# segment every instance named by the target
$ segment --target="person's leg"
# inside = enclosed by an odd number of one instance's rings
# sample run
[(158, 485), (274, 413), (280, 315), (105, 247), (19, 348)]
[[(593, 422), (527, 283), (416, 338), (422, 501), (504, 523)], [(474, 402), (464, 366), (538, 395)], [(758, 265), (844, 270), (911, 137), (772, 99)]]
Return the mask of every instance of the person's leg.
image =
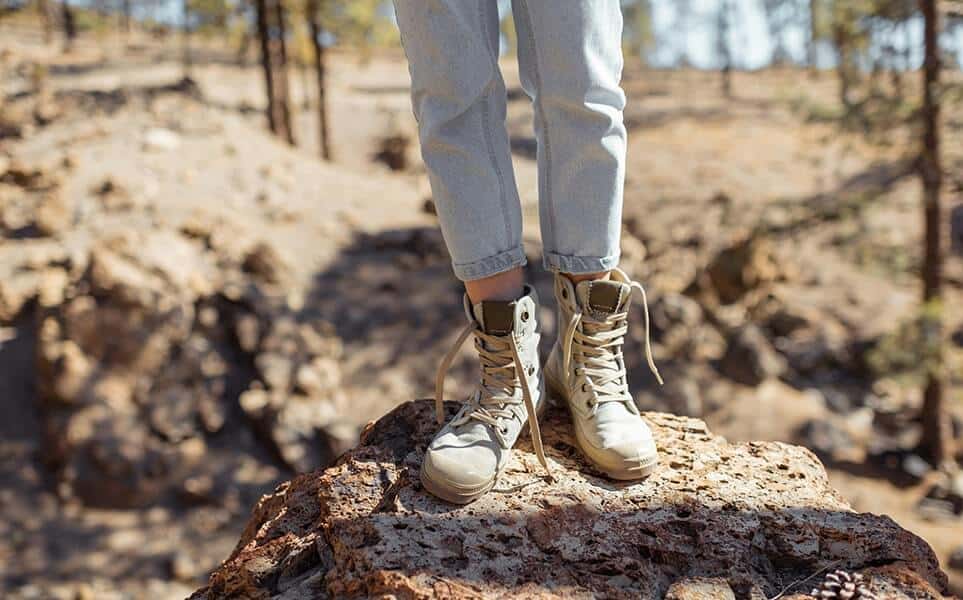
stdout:
[(521, 296), (524, 284), (524, 275), (522, 267), (514, 267), (510, 270), (488, 277), (464, 282), (467, 294), (472, 303), (476, 304), (483, 301), (495, 300), (508, 301), (513, 300)]
[[(500, 33), (496, 0), (395, 0), (395, 9), (412, 81), (412, 105), (419, 127), (420, 144), (443, 234), (452, 258), (455, 275), (466, 283), (491, 278), (487, 281), (467, 284), (472, 302), (488, 299), (515, 299), (521, 292), (521, 268), (526, 261), (521, 242), (521, 210), (511, 162), (510, 145), (505, 125), (506, 88), (497, 63)], [(513, 275), (496, 276), (517, 269)]]
[(618, 264), (621, 223), (626, 136), (622, 113), (626, 101), (620, 83), (623, 62), (621, 48), (622, 17), (619, 0), (512, 0), (518, 36), (519, 63), (523, 87), (533, 99), (538, 150), (540, 219), (546, 268), (574, 276), (578, 279), (602, 277)]
[(546, 464), (539, 441), (536, 413), (544, 395), (538, 357), (537, 298), (533, 289), (522, 285), (522, 266), (526, 263), (521, 241), (521, 211), (512, 168), (509, 142), (505, 126), (506, 90), (497, 63), (499, 32), (496, 0), (394, 0), (412, 78), (412, 102), (418, 123), (421, 145), (442, 230), (452, 258), (455, 275), (466, 283), (464, 306), (468, 324), (440, 366), (436, 381), (436, 412), (440, 425), (444, 417), (443, 388), (445, 373), (463, 342), (473, 335), (479, 357), (481, 382), (452, 420), (445, 423), (426, 450), (421, 469), (421, 480), (426, 490), (451, 502), (468, 503), (490, 490), (509, 459), (512, 448), (527, 421), (539, 458)]
[[(543, 372), (546, 382), (570, 407), (577, 442), (588, 460), (616, 479), (635, 479), (649, 474), (657, 463), (657, 452), (651, 433), (636, 407), (627, 382), (622, 345), (628, 330), (628, 315), (633, 293), (643, 289), (618, 269), (626, 138), (622, 114), (626, 100), (620, 85), (622, 65), (621, 42), (622, 19), (619, 0), (513, 0), (519, 41), (519, 61), (524, 87), (533, 98), (538, 144), (540, 217), (546, 267), (556, 272), (555, 293), (559, 318), (559, 335)], [(657, 375), (647, 344), (646, 349), (653, 372)]]

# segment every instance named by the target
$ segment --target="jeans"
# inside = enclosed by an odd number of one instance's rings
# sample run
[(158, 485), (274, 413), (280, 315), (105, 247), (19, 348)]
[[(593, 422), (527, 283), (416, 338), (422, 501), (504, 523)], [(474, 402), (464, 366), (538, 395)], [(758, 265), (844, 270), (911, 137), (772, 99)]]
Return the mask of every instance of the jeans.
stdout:
[[(518, 42), (517, 51), (522, 87), (533, 101), (539, 181), (539, 214), (546, 269), (575, 274), (610, 270), (618, 264), (626, 142), (623, 114), (626, 99), (620, 84), (623, 61), (621, 49), (622, 18), (619, 0), (512, 0)], [(521, 242), (522, 216), (506, 126), (506, 87), (498, 65), (500, 32), (496, 0), (393, 0), (412, 81), (412, 103), (424, 159), (442, 232), (451, 255), (455, 274), (461, 280), (480, 279), (527, 263)]]

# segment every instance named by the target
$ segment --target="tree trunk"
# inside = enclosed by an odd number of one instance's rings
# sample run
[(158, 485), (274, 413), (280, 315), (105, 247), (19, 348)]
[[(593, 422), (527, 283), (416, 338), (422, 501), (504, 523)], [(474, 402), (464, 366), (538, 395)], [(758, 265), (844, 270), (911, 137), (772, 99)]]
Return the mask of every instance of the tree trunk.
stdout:
[(853, 106), (850, 97), (850, 92), (852, 81), (852, 75), (850, 62), (851, 58), (849, 43), (849, 37), (846, 31), (845, 26), (839, 23), (835, 23), (833, 27), (833, 39), (837, 50), (838, 58), (837, 72), (839, 80), (839, 97), (841, 103), (847, 111)]
[(293, 132), (288, 70), (288, 60), (286, 40), (286, 21), (283, 0), (272, 0), (274, 16), (278, 32), (278, 39), (274, 41), (276, 46), (279, 63), (274, 72), (277, 79), (275, 90), (278, 95), (278, 103), (281, 108), (281, 114), (284, 121), (284, 138), (290, 145), (295, 145), (295, 140)]
[(809, 0), (808, 4), (809, 8), (809, 23), (806, 51), (807, 68), (811, 77), (815, 77), (817, 73), (816, 45), (818, 38), (818, 0)]
[(314, 64), (316, 72), (318, 95), (319, 143), (321, 157), (329, 162), (332, 158), (329, 135), (326, 96), (325, 50), (321, 40), (322, 31), (319, 20), (320, 0), (309, 0), (307, 7), (307, 16), (314, 57)]
[(69, 51), (72, 47), (77, 34), (75, 21), (73, 11), (67, 0), (62, 0), (61, 4), (64, 33), (65, 38), (64, 43), (64, 52)]
[(186, 79), (191, 76), (193, 62), (190, 43), (190, 11), (189, 0), (182, 0), (182, 57), (183, 77)]
[(718, 44), (718, 51), (722, 61), (721, 70), (721, 86), (724, 97), (731, 98), (732, 94), (731, 74), (732, 70), (732, 55), (729, 43), (731, 12), (730, 0), (721, 0), (719, 8), (717, 28)]
[(52, 40), (53, 33), (52, 26), (52, 18), (50, 7), (48, 0), (38, 0), (37, 8), (41, 18), (43, 26), (43, 33), (44, 43), (49, 44)]
[(942, 183), (942, 168), (940, 154), (940, 102), (939, 95), (940, 61), (938, 43), (938, 17), (935, 0), (920, 0), (920, 7), (925, 19), (924, 29), (925, 55), (923, 71), (923, 98), (922, 115), (924, 128), (922, 153), (920, 157), (920, 171), (923, 189), (925, 233), (923, 275), (923, 298), (927, 308), (924, 318), (924, 337), (931, 352), (927, 352), (927, 376), (921, 415), (923, 429), (922, 450), (935, 465), (941, 466), (953, 461), (953, 434), (949, 415), (945, 404), (941, 320), (939, 305), (941, 297), (942, 271), (942, 224), (940, 198)]
[(129, 33), (131, 28), (131, 0), (123, 0), (122, 3), (123, 18), (122, 23), (123, 30), (125, 33)]
[(267, 100), (267, 116), (270, 131), (294, 146), (293, 132), (291, 126), (286, 66), (286, 52), (284, 45), (283, 8), (278, 0), (256, 0), (255, 4), (261, 53), (261, 60), (265, 81)]

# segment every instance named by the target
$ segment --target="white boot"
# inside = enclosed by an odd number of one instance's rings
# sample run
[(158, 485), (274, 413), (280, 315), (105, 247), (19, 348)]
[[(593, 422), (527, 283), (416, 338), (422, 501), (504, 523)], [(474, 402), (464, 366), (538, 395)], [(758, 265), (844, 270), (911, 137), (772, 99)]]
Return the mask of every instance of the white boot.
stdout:
[(436, 382), (436, 413), (440, 426), (443, 422), (443, 383), (448, 367), (467, 337), (473, 332), (481, 366), (481, 382), (455, 417), (440, 430), (427, 449), (421, 471), (421, 479), (425, 488), (434, 495), (450, 502), (464, 504), (473, 501), (490, 490), (509, 459), (511, 450), (527, 420), (540, 462), (547, 468), (538, 428), (537, 413), (544, 405), (544, 389), (538, 355), (537, 298), (533, 289), (527, 285), (523, 297), (513, 302), (487, 301), (471, 306), (466, 295), (464, 302), (469, 323), (440, 366)]
[(615, 269), (608, 280), (584, 281), (574, 285), (570, 279), (559, 274), (555, 278), (555, 295), (558, 306), (559, 335), (545, 367), (545, 378), (551, 392), (564, 399), (571, 412), (577, 442), (588, 459), (612, 478), (623, 480), (639, 479), (652, 473), (658, 461), (657, 450), (649, 428), (641, 416), (629, 392), (622, 350), (623, 341), (628, 328), (628, 314), (633, 290), (640, 292), (645, 310), (645, 351), (650, 368), (661, 385), (662, 381), (653, 361), (649, 341), (649, 319), (644, 290), (640, 284), (631, 281), (621, 270)]

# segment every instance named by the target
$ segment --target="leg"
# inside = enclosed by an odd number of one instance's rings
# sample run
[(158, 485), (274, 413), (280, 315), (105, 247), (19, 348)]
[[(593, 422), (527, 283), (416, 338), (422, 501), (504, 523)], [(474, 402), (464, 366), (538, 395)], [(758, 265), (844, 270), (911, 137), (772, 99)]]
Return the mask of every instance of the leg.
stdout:
[[(482, 279), (520, 267), (526, 263), (521, 243), (521, 211), (512, 167), (508, 136), (505, 128), (506, 90), (497, 62), (499, 34), (496, 0), (395, 0), (396, 15), (412, 78), (412, 105), (418, 122), (422, 153), (428, 173), (442, 230), (451, 255), (456, 276), (463, 281)], [(503, 286), (497, 284), (495, 293), (504, 292)]]
[(513, 445), (527, 423), (539, 459), (548, 466), (540, 446), (536, 414), (544, 395), (538, 358), (537, 299), (533, 288), (522, 286), (521, 210), (512, 170), (510, 148), (505, 127), (506, 91), (497, 63), (499, 33), (496, 0), (395, 0), (396, 12), (412, 75), (412, 99), (425, 160), (443, 233), (451, 253), (456, 276), (465, 281), (468, 295), (463, 301), (468, 324), (442, 362), (436, 378), (436, 414), (440, 424), (444, 419), (444, 380), (446, 370), (468, 337), (474, 335), (482, 380), (454, 418), (445, 423), (426, 450), (420, 477), (426, 490), (445, 500), (465, 504), (488, 492), (508, 463)]
[[(548, 385), (569, 405), (577, 443), (588, 459), (614, 479), (638, 479), (651, 473), (659, 460), (652, 434), (635, 404), (628, 385), (622, 348), (628, 329), (628, 316), (632, 295), (645, 293), (618, 268), (626, 134), (622, 116), (626, 98), (619, 85), (622, 70), (621, 41), (622, 24), (619, 0), (513, 0), (520, 43), (519, 58), (523, 84), (534, 99), (540, 180), (540, 211), (546, 266), (555, 271), (555, 295), (559, 313), (559, 335), (543, 372)], [(653, 373), (657, 374), (647, 342), (646, 353)]]
[(622, 114), (626, 99), (620, 85), (622, 65), (621, 43), (622, 19), (619, 0), (512, 0), (519, 42), (519, 63), (523, 87), (533, 99), (538, 153), (540, 217), (545, 265), (548, 269), (569, 274), (602, 276), (618, 264), (626, 138)]

